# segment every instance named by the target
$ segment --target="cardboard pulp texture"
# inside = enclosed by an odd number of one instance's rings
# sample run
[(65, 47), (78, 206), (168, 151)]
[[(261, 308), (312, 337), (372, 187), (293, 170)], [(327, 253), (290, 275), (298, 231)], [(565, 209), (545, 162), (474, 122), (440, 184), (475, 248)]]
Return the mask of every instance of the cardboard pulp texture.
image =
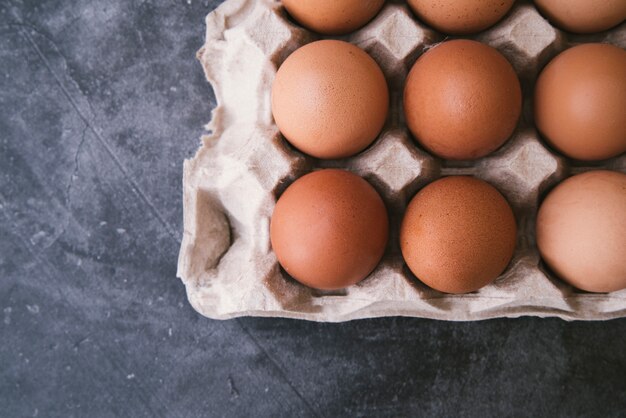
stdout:
[[(534, 226), (539, 202), (546, 192), (567, 176), (592, 169), (603, 168), (626, 172), (626, 155), (593, 165), (572, 162), (551, 151), (540, 139), (532, 123), (531, 99), (534, 82), (541, 68), (562, 50), (579, 42), (606, 42), (626, 47), (626, 24), (593, 37), (569, 35), (551, 26), (529, 2), (518, 2), (500, 23), (472, 38), (496, 48), (511, 62), (519, 76), (524, 94), (523, 114), (514, 135), (495, 153), (471, 162), (444, 161), (426, 153), (411, 138), (403, 119), (402, 90), (406, 74), (421, 53), (447, 38), (417, 21), (404, 3), (388, 2), (378, 15), (362, 29), (341, 38), (367, 51), (379, 63), (389, 83), (391, 102), (390, 113), (382, 133), (367, 150), (351, 158), (323, 162), (297, 152), (281, 136), (273, 120), (270, 103), (271, 83), (280, 64), (298, 47), (323, 37), (301, 28), (291, 21), (279, 2), (264, 0), (228, 0), (206, 17), (206, 42), (197, 55), (215, 92), (218, 103), (196, 156), (184, 162), (184, 234), (178, 262), (178, 276), (183, 279), (190, 303), (202, 315), (218, 319), (246, 316), (286, 317), (331, 322), (395, 315), (454, 320), (478, 320), (497, 317), (539, 316), (571, 319), (600, 320), (626, 316), (626, 290), (605, 294), (584, 293), (565, 284), (544, 269), (535, 245)], [(327, 167), (342, 167), (365, 177), (381, 194), (390, 212), (391, 234), (385, 257), (372, 274), (362, 282), (338, 292), (322, 292), (302, 286), (282, 271), (270, 246), (269, 223), (276, 199), (291, 182), (309, 171)], [(427, 287), (411, 274), (403, 262), (398, 243), (398, 228), (407, 203), (420, 188), (445, 175), (473, 175), (497, 186), (513, 207), (518, 224), (517, 249), (507, 270), (493, 283), (476, 292), (460, 295), (443, 294)]]

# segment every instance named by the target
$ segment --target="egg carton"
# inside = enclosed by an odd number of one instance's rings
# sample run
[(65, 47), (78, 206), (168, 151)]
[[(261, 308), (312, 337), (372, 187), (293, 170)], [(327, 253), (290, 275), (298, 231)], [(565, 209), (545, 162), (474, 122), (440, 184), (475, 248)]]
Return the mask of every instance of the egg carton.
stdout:
[[(395, 315), (452, 320), (477, 320), (499, 317), (537, 316), (592, 320), (626, 317), (626, 290), (605, 294), (584, 293), (568, 285), (545, 270), (536, 247), (534, 228), (539, 201), (554, 185), (571, 174), (601, 168), (626, 172), (626, 155), (598, 163), (582, 163), (569, 160), (551, 150), (539, 137), (533, 124), (531, 105), (533, 84), (541, 68), (552, 58), (572, 44), (591, 41), (626, 46), (626, 25), (594, 36), (570, 35), (552, 27), (529, 2), (518, 2), (499, 24), (470, 38), (495, 47), (512, 63), (520, 79), (524, 96), (523, 114), (512, 137), (495, 153), (473, 161), (446, 161), (429, 154), (412, 139), (404, 121), (402, 102), (404, 79), (416, 59), (426, 50), (449, 38), (418, 21), (404, 3), (390, 1), (368, 25), (349, 35), (331, 38), (347, 40), (368, 52), (381, 66), (390, 87), (390, 111), (383, 131), (371, 146), (354, 157), (338, 160), (318, 160), (298, 152), (283, 139), (272, 118), (270, 95), (272, 82), (279, 66), (298, 47), (323, 37), (297, 26), (277, 0), (227, 0), (206, 17), (206, 42), (197, 54), (218, 101), (197, 155), (184, 163), (184, 232), (177, 273), (184, 283), (190, 303), (202, 315), (218, 319), (246, 316), (286, 317), (331, 322)], [(361, 283), (339, 291), (319, 291), (299, 284), (282, 270), (270, 246), (269, 225), (276, 199), (293, 180), (312, 170), (331, 167), (345, 168), (366, 178), (382, 195), (390, 215), (390, 239), (380, 265)], [(517, 249), (507, 269), (495, 282), (473, 293), (456, 295), (442, 293), (425, 286), (406, 268), (398, 244), (399, 226), (407, 203), (419, 189), (436, 179), (448, 175), (473, 175), (495, 185), (511, 203), (518, 223)]]

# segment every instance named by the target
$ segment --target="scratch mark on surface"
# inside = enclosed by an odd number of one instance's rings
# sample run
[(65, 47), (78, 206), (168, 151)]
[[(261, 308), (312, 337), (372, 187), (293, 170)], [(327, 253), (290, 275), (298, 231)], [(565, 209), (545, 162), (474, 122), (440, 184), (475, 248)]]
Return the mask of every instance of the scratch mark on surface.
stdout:
[(79, 169), (79, 156), (81, 152), (83, 144), (85, 143), (86, 133), (88, 129), (88, 125), (86, 123), (82, 132), (82, 136), (80, 141), (77, 147), (74, 157), (74, 168), (69, 180), (68, 184), (66, 188), (65, 198), (66, 204), (69, 210), (71, 207), (71, 190), (75, 179), (78, 173)]
[(59, 231), (42, 249), (43, 251), (49, 248), (57, 242), (60, 237), (64, 234), (70, 223), (72, 217), (71, 214), (71, 204), (72, 206), (71, 192), (74, 181), (77, 177), (79, 169), (79, 156), (86, 139), (86, 133), (89, 125), (85, 124), (80, 142), (77, 147), (74, 157), (74, 168), (67, 185), (65, 189), (65, 205), (68, 212), (68, 215)]
[(314, 410), (312, 406), (307, 400), (297, 389), (288, 378), (278, 363), (270, 356), (268, 352), (257, 340), (241, 322), (238, 318), (236, 322), (244, 332), (249, 338), (257, 347), (264, 355), (278, 372), (278, 373), (281, 378), (290, 388), (306, 407), (309, 413), (316, 417), (322, 416)]
[(127, 170), (108, 143), (83, 113), (59, 77), (54, 71), (50, 63), (29, 33), (21, 27), (20, 31), (22, 35), (31, 46), (41, 61), (53, 77), (74, 110), (103, 147), (116, 166), (120, 171), (132, 190), (138, 197), (143, 202), (162, 225), (170, 236), (180, 245), (181, 240), (168, 222), (164, 218), (135, 180), (129, 174)]
[(27, 28), (44, 38), (50, 43), (56, 53), (63, 59), (66, 68), (65, 73), (85, 99), (91, 113), (94, 114), (92, 105), (85, 91), (81, 87), (80, 83), (72, 76), (71, 71), (68, 70), (67, 59), (53, 38), (49, 36), (43, 31), (34, 25), (22, 20), (14, 13), (13, 14), (14, 21), (9, 24), (9, 27), (15, 27), (20, 28), (19, 32), (22, 32), (26, 28)]
[(77, 341), (73, 344), (73, 349), (76, 351), (82, 344), (90, 341), (90, 336), (91, 338), (92, 333), (91, 333)]
[(229, 375), (227, 381), (228, 386), (231, 397), (232, 398), (238, 398), (240, 394), (235, 385), (232, 376)]

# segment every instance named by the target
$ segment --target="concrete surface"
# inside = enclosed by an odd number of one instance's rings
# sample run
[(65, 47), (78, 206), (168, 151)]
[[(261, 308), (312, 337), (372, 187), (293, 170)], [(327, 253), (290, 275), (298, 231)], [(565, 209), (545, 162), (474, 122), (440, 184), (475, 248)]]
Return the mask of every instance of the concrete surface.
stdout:
[(165, 417), (438, 416), (624, 417), (626, 409), (626, 320), (592, 323), (569, 323), (552, 319), (495, 320), (477, 323), (452, 323), (399, 318), (367, 320), (335, 325), (282, 320), (250, 318), (220, 322), (202, 318), (187, 304), (183, 285), (174, 275), (182, 227), (181, 162), (195, 151), (215, 100), (193, 55), (203, 40), (203, 16), (220, 2), (211, 0), (113, 1), (80, 0), (18, 1), (1, 0), (0, 5), (0, 417), (161, 416)]

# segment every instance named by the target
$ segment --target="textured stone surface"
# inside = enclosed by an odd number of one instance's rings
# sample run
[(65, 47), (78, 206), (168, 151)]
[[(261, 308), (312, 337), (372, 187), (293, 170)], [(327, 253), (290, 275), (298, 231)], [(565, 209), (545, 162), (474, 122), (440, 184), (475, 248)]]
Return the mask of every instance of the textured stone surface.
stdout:
[(219, 1), (175, 0), (155, 1), (0, 1), (0, 417), (150, 417), (257, 416), (261, 417), (356, 416), (578, 416), (619, 417), (626, 408), (626, 356), (624, 352), (625, 320), (589, 323), (524, 318), (467, 323), (394, 318), (327, 324), (275, 319), (208, 320), (195, 313), (186, 300), (183, 283), (174, 276), (182, 228), (181, 161), (194, 153), (214, 100), (200, 67), (192, 57), (203, 41), (204, 17)]

